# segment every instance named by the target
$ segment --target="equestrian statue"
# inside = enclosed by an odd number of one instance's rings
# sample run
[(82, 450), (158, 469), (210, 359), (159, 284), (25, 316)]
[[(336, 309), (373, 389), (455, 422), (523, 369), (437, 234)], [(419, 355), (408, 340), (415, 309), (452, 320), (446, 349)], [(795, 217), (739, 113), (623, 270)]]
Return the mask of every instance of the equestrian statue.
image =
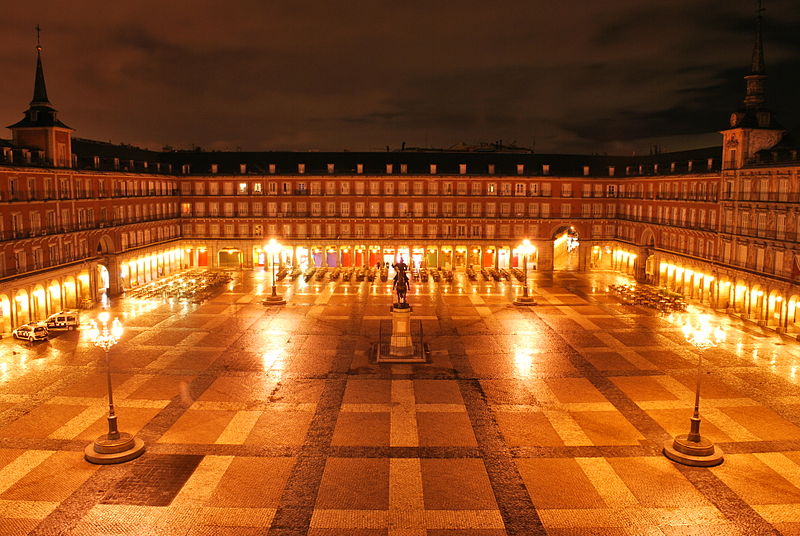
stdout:
[(399, 262), (393, 265), (396, 273), (393, 279), (393, 288), (397, 295), (397, 301), (394, 306), (397, 308), (408, 308), (409, 306), (406, 298), (408, 289), (410, 288), (410, 281), (406, 272), (408, 267), (401, 257)]

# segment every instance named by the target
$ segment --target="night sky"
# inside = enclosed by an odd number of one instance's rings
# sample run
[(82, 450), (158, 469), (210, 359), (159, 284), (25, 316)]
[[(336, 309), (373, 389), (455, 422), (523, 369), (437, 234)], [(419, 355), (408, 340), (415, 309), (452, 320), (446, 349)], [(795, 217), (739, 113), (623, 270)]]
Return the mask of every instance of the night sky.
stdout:
[[(110, 2), (84, 1), (5, 2), (0, 19), (0, 120), (4, 126), (20, 120), (31, 98), (35, 61), (35, 24), (42, 25), (43, 58), (50, 100), (60, 112), (60, 119), (75, 129), (75, 136), (158, 149), (164, 146), (226, 150), (382, 150), (406, 145), (440, 147), (502, 140), (542, 152), (631, 154), (657, 143), (667, 150), (716, 145), (730, 113), (741, 106), (755, 28), (755, 1), (747, 0), (457, 1), (229, 1), (163, 1)], [(765, 38), (768, 104), (786, 128), (800, 125), (797, 89), (800, 85), (800, 12), (796, 0), (766, 0)]]

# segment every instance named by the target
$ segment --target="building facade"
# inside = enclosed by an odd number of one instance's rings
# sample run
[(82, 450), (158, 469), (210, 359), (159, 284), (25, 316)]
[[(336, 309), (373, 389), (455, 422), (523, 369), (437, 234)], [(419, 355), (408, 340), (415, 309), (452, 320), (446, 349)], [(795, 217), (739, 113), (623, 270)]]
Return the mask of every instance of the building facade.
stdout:
[(497, 146), (448, 151), (408, 150), (380, 153), (280, 153), (151, 151), (75, 138), (49, 101), (38, 47), (34, 95), (24, 119), (10, 126), (13, 140), (0, 142), (0, 329), (6, 335), (14, 327), (63, 309), (84, 306), (188, 267), (247, 269), (270, 265), (265, 243), (275, 237), (283, 246), (280, 265), (346, 267), (392, 262), (401, 255), (411, 266), (461, 270), (471, 267), (509, 268), (523, 265), (518, 246), (527, 238), (537, 247), (527, 264), (535, 270), (614, 270), (783, 331), (798, 331), (800, 262), (797, 239), (800, 222), (800, 162), (795, 144), (765, 107), (766, 76), (759, 30), (743, 108), (733, 114), (721, 147), (637, 157), (544, 155)]

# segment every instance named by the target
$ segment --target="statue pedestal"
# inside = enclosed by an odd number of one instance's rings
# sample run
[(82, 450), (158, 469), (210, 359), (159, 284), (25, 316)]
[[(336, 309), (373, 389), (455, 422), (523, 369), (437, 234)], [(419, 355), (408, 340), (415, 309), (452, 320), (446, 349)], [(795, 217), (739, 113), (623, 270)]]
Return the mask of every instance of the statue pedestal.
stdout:
[(412, 308), (407, 304), (395, 304), (390, 307), (392, 326), (391, 336), (388, 345), (379, 343), (374, 346), (376, 353), (376, 362), (381, 363), (426, 363), (426, 346), (420, 340), (416, 345), (412, 339), (411, 326), (411, 316)]
[(413, 355), (414, 349), (412, 340), (410, 319), (412, 310), (410, 306), (400, 307), (396, 304), (391, 307), (392, 321), (392, 333), (390, 343), (390, 356), (405, 357)]

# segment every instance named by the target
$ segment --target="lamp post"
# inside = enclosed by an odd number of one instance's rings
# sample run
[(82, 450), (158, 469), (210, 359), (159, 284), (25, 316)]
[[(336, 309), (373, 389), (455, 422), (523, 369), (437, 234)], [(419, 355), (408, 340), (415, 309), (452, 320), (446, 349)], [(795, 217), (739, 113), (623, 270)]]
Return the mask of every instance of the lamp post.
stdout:
[(119, 432), (113, 399), (109, 352), (112, 347), (118, 342), (123, 332), (122, 324), (115, 318), (109, 326), (110, 314), (104, 311), (98, 317), (100, 328), (93, 320), (89, 332), (89, 337), (95, 346), (102, 349), (105, 353), (107, 386), (109, 406), (108, 425), (108, 433), (100, 436), (91, 444), (85, 448), (85, 459), (91, 463), (100, 464), (113, 464), (129, 461), (141, 455), (145, 449), (145, 445), (142, 440), (134, 437), (127, 433)]
[(700, 431), (701, 420), (699, 414), (700, 394), (702, 375), (702, 358), (705, 350), (715, 347), (725, 340), (725, 333), (720, 327), (712, 328), (706, 318), (701, 318), (699, 326), (694, 326), (687, 321), (683, 328), (684, 335), (687, 341), (696, 347), (699, 351), (694, 410), (690, 422), (690, 430), (689, 434), (680, 435), (666, 442), (663, 449), (664, 455), (674, 461), (684, 465), (706, 467), (720, 464), (723, 460), (723, 452), (708, 439), (701, 436)]
[(535, 248), (528, 239), (524, 239), (521, 244), (517, 249), (523, 256), (524, 277), (523, 282), (523, 295), (516, 298), (513, 303), (519, 306), (529, 306), (536, 305), (535, 299), (529, 295), (528, 286), (528, 256), (534, 252)]
[(286, 303), (282, 296), (278, 295), (276, 291), (276, 270), (275, 255), (279, 254), (282, 250), (282, 246), (273, 237), (265, 248), (270, 256), (272, 267), (272, 294), (262, 301), (262, 304), (267, 305), (282, 305)]

